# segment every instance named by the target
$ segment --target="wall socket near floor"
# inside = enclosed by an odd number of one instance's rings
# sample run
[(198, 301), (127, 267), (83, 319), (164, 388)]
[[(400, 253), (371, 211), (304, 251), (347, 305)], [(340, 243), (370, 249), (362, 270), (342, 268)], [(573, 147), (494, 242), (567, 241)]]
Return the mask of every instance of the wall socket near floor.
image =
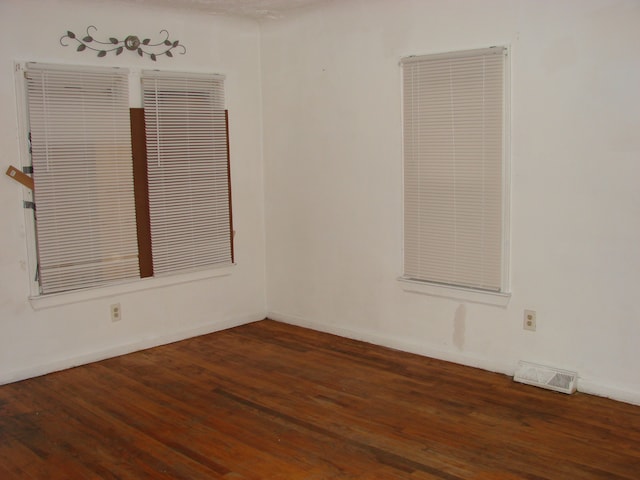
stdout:
[(122, 317), (122, 313), (120, 303), (115, 303), (117, 304), (112, 304), (110, 307), (111, 317), (111, 321), (114, 322), (120, 321)]
[(536, 311), (530, 310), (525, 309), (523, 319), (523, 329), (531, 331), (536, 331), (536, 325), (537, 327), (536, 318)]

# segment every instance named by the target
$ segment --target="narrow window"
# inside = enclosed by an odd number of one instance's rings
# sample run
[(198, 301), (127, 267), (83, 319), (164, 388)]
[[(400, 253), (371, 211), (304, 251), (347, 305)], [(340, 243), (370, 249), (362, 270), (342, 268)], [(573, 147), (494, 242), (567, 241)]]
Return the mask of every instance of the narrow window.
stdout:
[(507, 199), (505, 168), (506, 156), (506, 84), (505, 80), (506, 48), (494, 48), (406, 58), (402, 60), (403, 82), (404, 220), (404, 277), (409, 279), (490, 291), (503, 292), (506, 287), (506, 237)]
[(224, 81), (220, 76), (144, 71), (142, 78), (145, 121), (151, 240), (154, 274), (158, 275), (233, 263), (227, 126), (227, 116), (224, 103)]

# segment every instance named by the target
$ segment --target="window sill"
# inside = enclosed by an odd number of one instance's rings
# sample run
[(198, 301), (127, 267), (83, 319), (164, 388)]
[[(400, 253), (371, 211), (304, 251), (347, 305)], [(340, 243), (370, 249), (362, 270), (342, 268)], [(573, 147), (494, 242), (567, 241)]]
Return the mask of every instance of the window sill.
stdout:
[(135, 280), (128, 282), (73, 291), (39, 296), (31, 296), (29, 300), (33, 310), (40, 310), (70, 304), (78, 303), (96, 299), (105, 298), (147, 290), (154, 289), (211, 278), (231, 275), (234, 264), (216, 268), (191, 272), (163, 277), (154, 277)]
[(467, 302), (506, 307), (510, 301), (511, 295), (510, 293), (484, 291), (461, 287), (449, 286), (420, 281), (399, 277), (398, 279), (404, 292), (414, 293), (465, 301)]

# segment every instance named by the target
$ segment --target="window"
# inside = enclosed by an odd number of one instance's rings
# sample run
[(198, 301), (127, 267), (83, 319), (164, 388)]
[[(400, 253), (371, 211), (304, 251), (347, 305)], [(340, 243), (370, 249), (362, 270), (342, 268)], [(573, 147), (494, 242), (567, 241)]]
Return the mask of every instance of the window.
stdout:
[(155, 275), (171, 273), (179, 269), (188, 269), (231, 262), (232, 248), (230, 228), (230, 195), (227, 134), (227, 119), (224, 104), (223, 78), (219, 77), (191, 75), (187, 76), (154, 72), (143, 72), (142, 80), (144, 112), (147, 146), (147, 165), (152, 255)]
[(505, 292), (507, 280), (507, 226), (506, 123), (506, 48), (494, 47), (486, 49), (405, 58), (401, 61), (403, 77), (404, 224), (404, 279), (496, 292)]
[(137, 251), (129, 121), (128, 86), (127, 72), (118, 69), (102, 70), (88, 70), (62, 69), (31, 64), (27, 71), (27, 88), (35, 201), (39, 280), (42, 293), (50, 293), (139, 277)]
[(156, 275), (166, 275), (233, 263), (227, 121), (222, 77), (185, 74), (163, 75), (157, 72), (144, 72), (143, 77), (144, 109), (129, 108), (129, 71), (116, 68), (75, 68), (27, 63), (25, 75), (34, 187), (36, 244), (40, 294), (58, 293)]

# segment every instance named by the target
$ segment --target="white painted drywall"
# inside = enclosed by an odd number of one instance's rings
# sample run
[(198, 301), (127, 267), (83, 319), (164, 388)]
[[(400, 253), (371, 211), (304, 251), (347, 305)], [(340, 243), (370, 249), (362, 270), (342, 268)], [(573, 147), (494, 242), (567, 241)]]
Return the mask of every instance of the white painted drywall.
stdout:
[[(262, 71), (267, 242), (267, 295), (270, 314), (273, 318), (511, 374), (520, 359), (580, 372), (579, 389), (640, 404), (640, 226), (640, 3), (633, 0), (432, 0), (357, 0), (332, 3), (327, 7), (262, 25)], [(512, 70), (512, 147), (511, 300), (505, 308), (403, 291), (396, 279), (402, 272), (402, 225), (400, 83), (399, 59), (403, 56), (509, 44)], [(537, 333), (522, 330), (523, 309), (537, 310)]]
[[(579, 389), (640, 404), (639, 348), (640, 312), (636, 296), (640, 286), (640, 161), (640, 55), (640, 4), (633, 0), (485, 0), (341, 0), (258, 26), (250, 21), (135, 5), (65, 1), (3, 0), (0, 8), (0, 168), (19, 163), (13, 62), (19, 60), (146, 67), (153, 64), (128, 55), (100, 59), (59, 46), (58, 40), (67, 28), (78, 31), (93, 23), (105, 36), (152, 35), (165, 28), (188, 47), (188, 55), (158, 61), (161, 68), (226, 73), (230, 112), (234, 211), (238, 265), (232, 275), (34, 311), (27, 300), (29, 285), (21, 188), (6, 177), (0, 184), (0, 383), (260, 318), (269, 310), (274, 318), (510, 374), (520, 359), (579, 371)], [(488, 46), (507, 43), (512, 48), (512, 297), (506, 308), (404, 292), (396, 280), (401, 273), (401, 151), (399, 61), (402, 56)], [(538, 332), (522, 330), (523, 308), (537, 309)], [(109, 304), (121, 302), (123, 321), (113, 324), (109, 318)], [(265, 298), (265, 220), (267, 239), (267, 289)]]
[[(2, 173), (0, 180), (0, 383), (7, 382), (88, 361), (263, 318), (265, 311), (263, 183), (261, 149), (260, 34), (257, 22), (133, 5), (69, 1), (3, 0), (0, 5), (0, 166)], [(29, 278), (21, 186), (6, 177), (4, 172), (10, 164), (19, 165), (18, 127), (13, 69), (14, 61), (32, 61), (86, 65), (115, 65), (133, 68), (149, 68), (220, 73), (226, 75), (227, 106), (230, 112), (230, 136), (232, 163), (234, 221), (236, 232), (236, 265), (230, 275), (74, 303), (35, 311), (29, 303)], [(89, 24), (98, 27), (95, 37), (106, 41), (111, 36), (122, 38), (130, 34), (158, 39), (163, 28), (187, 47), (187, 54), (172, 58), (160, 57), (156, 63), (127, 51), (116, 57), (113, 53), (98, 59), (93, 51), (77, 52), (74, 47), (61, 47), (59, 39), (68, 29), (82, 35)], [(109, 305), (121, 303), (122, 321), (111, 323)]]

